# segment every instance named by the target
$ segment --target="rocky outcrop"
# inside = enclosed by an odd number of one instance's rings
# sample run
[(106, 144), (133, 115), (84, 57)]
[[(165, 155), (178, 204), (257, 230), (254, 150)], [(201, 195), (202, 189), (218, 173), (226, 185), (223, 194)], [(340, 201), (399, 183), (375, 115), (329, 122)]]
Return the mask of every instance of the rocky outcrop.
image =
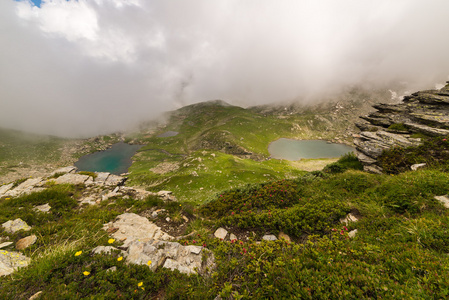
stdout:
[(382, 169), (378, 163), (378, 159), (384, 150), (389, 149), (395, 146), (406, 147), (420, 145), (421, 138), (414, 138), (414, 134), (419, 133), (429, 136), (445, 136), (449, 135), (449, 84), (448, 84), (439, 90), (420, 91), (409, 96), (405, 96), (402, 102), (398, 104), (377, 104), (373, 106), (377, 111), (361, 117), (364, 121), (355, 124), (362, 131), (354, 136), (354, 143), (356, 147), (358, 157), (364, 166), (365, 171), (376, 173), (381, 173)]

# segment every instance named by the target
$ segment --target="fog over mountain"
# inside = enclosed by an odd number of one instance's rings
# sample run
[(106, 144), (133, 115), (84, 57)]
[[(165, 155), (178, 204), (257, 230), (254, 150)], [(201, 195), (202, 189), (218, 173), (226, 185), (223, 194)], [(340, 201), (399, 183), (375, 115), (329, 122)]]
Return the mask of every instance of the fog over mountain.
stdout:
[(0, 8), (0, 126), (66, 136), (85, 136), (119, 130), (140, 121), (155, 117), (162, 112), (196, 102), (217, 99), (240, 105), (255, 105), (287, 100), (312, 101), (324, 93), (337, 91), (342, 87), (363, 83), (375, 87), (394, 82), (406, 82), (411, 90), (430, 88), (449, 79), (449, 41), (447, 37), (449, 0), (380, 0), (376, 1), (360, 0), (273, 1), (203, 0), (176, 1), (156, 0), (43, 0), (38, 7), (31, 1), (1, 0)]

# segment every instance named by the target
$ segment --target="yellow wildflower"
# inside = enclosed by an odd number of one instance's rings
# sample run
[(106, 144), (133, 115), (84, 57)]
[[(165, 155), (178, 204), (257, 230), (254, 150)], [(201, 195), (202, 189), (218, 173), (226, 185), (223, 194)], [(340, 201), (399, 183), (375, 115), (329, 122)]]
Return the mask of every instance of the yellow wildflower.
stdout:
[(117, 261), (120, 261), (124, 258), (120, 256), (120, 257), (117, 258)]
[(86, 276), (87, 276), (91, 273), (89, 271), (85, 271), (82, 273)]
[(108, 240), (108, 243), (111, 244), (116, 240), (114, 239), (112, 239), (112, 238)]
[(143, 283), (144, 282), (139, 282), (138, 285), (138, 287), (142, 287)]
[(148, 266), (150, 266), (152, 262), (150, 259), (147, 263)]
[(75, 256), (78, 256), (82, 254), (82, 251), (79, 251), (75, 253)]

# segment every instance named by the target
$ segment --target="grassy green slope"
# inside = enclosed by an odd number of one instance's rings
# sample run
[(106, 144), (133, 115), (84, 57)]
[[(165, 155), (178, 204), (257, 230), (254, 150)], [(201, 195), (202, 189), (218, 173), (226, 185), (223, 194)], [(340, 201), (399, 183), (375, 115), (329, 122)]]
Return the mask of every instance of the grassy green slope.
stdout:
[[(313, 112), (281, 117), (275, 114), (265, 114), (215, 101), (188, 106), (175, 111), (170, 117), (165, 127), (160, 129), (150, 136), (133, 136), (134, 139), (146, 144), (134, 158), (134, 162), (130, 170), (130, 180), (127, 184), (144, 186), (155, 191), (164, 189), (174, 191), (177, 197), (183, 200), (191, 199), (197, 203), (203, 202), (216, 193), (222, 190), (253, 183), (274, 179), (290, 178), (303, 173), (290, 162), (277, 160), (267, 160), (269, 143), (282, 137), (291, 138), (326, 138), (329, 133), (325, 130), (328, 125), (325, 121), (317, 120)], [(156, 136), (166, 131), (178, 131), (178, 136), (160, 138)], [(159, 166), (166, 166), (166, 173), (153, 170)]]

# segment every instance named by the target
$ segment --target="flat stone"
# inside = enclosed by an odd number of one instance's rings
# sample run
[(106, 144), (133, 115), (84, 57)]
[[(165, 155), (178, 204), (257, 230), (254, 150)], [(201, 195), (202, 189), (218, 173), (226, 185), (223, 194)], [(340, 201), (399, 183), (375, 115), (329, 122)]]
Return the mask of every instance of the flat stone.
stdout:
[(51, 207), (47, 202), (46, 204), (37, 206), (34, 207), (33, 210), (42, 212), (44, 213), (48, 213), (50, 211)]
[(411, 169), (411, 170), (415, 171), (419, 169), (424, 168), (426, 165), (426, 163), (422, 163), (418, 164), (414, 164), (410, 167)]
[(2, 226), (6, 232), (10, 233), (14, 233), (20, 230), (29, 231), (31, 228), (26, 222), (19, 218), (18, 219), (12, 220), (10, 220), (2, 224)]
[(359, 230), (355, 229), (351, 231), (348, 233), (348, 235), (350, 238), (354, 238), (356, 235), (358, 231)]
[(8, 275), (12, 273), (18, 268), (24, 267), (28, 265), (30, 263), (31, 259), (18, 252), (2, 250), (0, 250), (0, 276), (4, 276)]
[[(214, 265), (214, 259), (213, 255), (208, 249), (193, 245), (185, 246), (175, 242), (159, 241), (151, 240), (146, 242), (138, 241), (134, 241), (128, 246), (126, 261), (135, 264), (148, 265), (150, 269), (155, 270), (159, 267), (164, 267), (172, 270), (176, 270), (186, 274), (198, 274), (203, 275), (212, 269)], [(203, 259), (202, 251), (208, 252), (207, 259)]]
[(108, 255), (112, 253), (112, 251), (121, 251), (123, 255), (125, 252), (116, 248), (112, 246), (98, 246), (93, 249), (92, 249), (91, 253), (94, 254), (108, 254)]
[(58, 169), (53, 172), (52, 172), (50, 176), (53, 176), (57, 174), (61, 174), (72, 173), (76, 172), (77, 168), (74, 166), (67, 166)]
[(286, 234), (284, 232), (280, 232), (278, 236), (279, 240), (283, 240), (282, 239), (290, 243), (291, 242), (291, 238)]
[(34, 300), (39, 299), (41, 294), (42, 294), (42, 291), (40, 291), (36, 293), (31, 296), (28, 300)]
[(4, 196), (2, 195), (4, 194), (9, 190), (11, 189), (14, 184), (15, 183), (11, 183), (9, 184), (8, 184), (0, 186), (0, 197)]
[(444, 196), (435, 196), (434, 199), (435, 199), (442, 203), (445, 208), (449, 208), (449, 199), (447, 195), (442, 195)]
[(32, 235), (21, 239), (16, 242), (16, 248), (17, 250), (21, 250), (25, 249), (33, 244), (37, 241), (37, 237), (36, 235)]
[(78, 174), (74, 174), (68, 173), (57, 178), (55, 181), (56, 184), (75, 184), (73, 185), (79, 184), (83, 184), (88, 180), (90, 176), (86, 175)]
[(126, 180), (127, 179), (121, 176), (110, 174), (107, 178), (104, 183), (104, 185), (111, 186), (115, 186), (123, 184)]
[(350, 223), (348, 222), (358, 222), (356, 221), (360, 220), (351, 213), (350, 213), (345, 217), (340, 219), (340, 223), (343, 223), (347, 225)]
[(220, 228), (217, 229), (214, 234), (215, 237), (220, 239), (223, 240), (225, 239), (228, 233), (229, 232), (225, 229), (220, 227)]
[(44, 190), (45, 189), (39, 186), (45, 181), (40, 177), (36, 178), (30, 178), (20, 184), (16, 187), (7, 191), (2, 195), (5, 196), (14, 197), (22, 195), (31, 193), (32, 192), (36, 192)]
[(236, 236), (232, 233), (231, 232), (230, 237), (231, 242), (233, 240), (237, 240), (237, 236)]
[(106, 231), (109, 228), (119, 228), (111, 236), (118, 240), (125, 240), (124, 247), (127, 247), (128, 244), (135, 240), (139, 240), (144, 242), (151, 240), (170, 240), (174, 238), (163, 231), (155, 224), (151, 222), (146, 218), (133, 213), (125, 213), (118, 216), (115, 221), (104, 225), (103, 227)]
[(264, 240), (269, 241), (273, 241), (277, 240), (277, 237), (274, 235), (265, 235), (261, 238)]
[(4, 242), (0, 244), (0, 249), (5, 248), (13, 244), (13, 242)]

